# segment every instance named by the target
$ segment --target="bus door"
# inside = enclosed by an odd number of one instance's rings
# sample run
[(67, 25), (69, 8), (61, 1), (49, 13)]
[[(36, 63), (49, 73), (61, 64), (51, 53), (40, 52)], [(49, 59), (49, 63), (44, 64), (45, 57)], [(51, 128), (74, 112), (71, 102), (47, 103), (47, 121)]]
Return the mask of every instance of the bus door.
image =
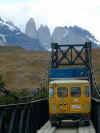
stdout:
[(83, 94), (82, 86), (71, 86), (70, 89), (70, 113), (75, 113), (82, 112), (82, 92)]
[(60, 85), (56, 87), (57, 93), (56, 101), (57, 109), (57, 113), (67, 113), (68, 111), (68, 88)]

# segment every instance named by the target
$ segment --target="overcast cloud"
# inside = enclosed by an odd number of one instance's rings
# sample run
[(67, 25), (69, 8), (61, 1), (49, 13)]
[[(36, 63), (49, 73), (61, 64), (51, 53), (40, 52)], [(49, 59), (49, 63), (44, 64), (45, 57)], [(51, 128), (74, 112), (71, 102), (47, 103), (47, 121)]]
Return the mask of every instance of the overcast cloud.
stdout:
[(25, 26), (26, 23), (30, 17), (33, 17), (35, 20), (37, 24), (37, 28), (38, 28), (40, 24), (45, 24), (49, 26), (52, 32), (55, 26), (64, 26), (77, 25), (88, 30), (95, 35), (98, 40), (100, 40), (100, 0), (21, 0), (16, 0), (12, 2), (9, 0), (4, 0), (4, 2), (0, 3), (0, 16), (4, 18), (8, 19), (12, 21), (23, 30)]

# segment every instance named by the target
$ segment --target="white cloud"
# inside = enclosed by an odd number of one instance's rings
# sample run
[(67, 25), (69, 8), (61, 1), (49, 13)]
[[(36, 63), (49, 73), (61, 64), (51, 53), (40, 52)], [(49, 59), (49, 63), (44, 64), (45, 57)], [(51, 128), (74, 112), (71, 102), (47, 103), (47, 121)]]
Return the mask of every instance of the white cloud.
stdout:
[(100, 1), (96, 0), (25, 0), (25, 2), (21, 2), (14, 4), (15, 3), (11, 4), (11, 3), (4, 5), (6, 4), (1, 4), (0, 7), (0, 16), (2, 16), (8, 18), (21, 27), (22, 25), (22, 28), (30, 17), (34, 17), (37, 24), (38, 27), (41, 23), (46, 24), (52, 29), (56, 26), (60, 25), (61, 26), (68, 25), (66, 26), (73, 25), (78, 25), (89, 30), (91, 32), (100, 40), (100, 29), (99, 31), (100, 26), (99, 23), (100, 17), (99, 12), (100, 14)]

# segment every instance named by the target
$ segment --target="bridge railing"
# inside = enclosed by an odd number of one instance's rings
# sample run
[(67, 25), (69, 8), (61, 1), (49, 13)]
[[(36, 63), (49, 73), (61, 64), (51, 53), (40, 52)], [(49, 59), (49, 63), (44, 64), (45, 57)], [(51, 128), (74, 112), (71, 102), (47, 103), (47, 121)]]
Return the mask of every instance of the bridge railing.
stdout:
[(46, 99), (42, 99), (34, 101), (27, 103), (14, 104), (8, 105), (1, 105), (0, 108), (0, 133), (36, 133), (37, 129), (39, 129), (46, 123), (49, 118), (48, 109), (48, 100), (45, 98)]
[[(7, 88), (0, 86), (0, 95), (1, 97), (0, 98), (4, 98), (3, 99), (3, 103), (0, 103), (1, 104), (7, 104), (16, 103), (14, 104), (19, 103), (25, 102), (23, 103), (28, 102), (34, 100), (38, 100), (42, 98), (47, 98), (48, 96), (48, 90), (46, 85), (46, 87), (38, 88), (33, 88), (33, 91), (30, 92), (30, 94), (24, 95), (23, 97), (23, 94), (19, 94), (22, 95), (22, 96), (17, 96), (19, 95), (17, 94), (18, 92), (16, 93), (12, 91)], [(7, 101), (7, 97), (8, 97), (13, 99), (12, 103), (11, 101), (9, 102)], [(3, 93), (3, 97), (2, 96)]]
[(91, 113), (91, 118), (93, 123), (96, 130), (96, 133), (100, 133), (100, 99), (92, 98), (92, 106), (91, 110), (92, 108)]

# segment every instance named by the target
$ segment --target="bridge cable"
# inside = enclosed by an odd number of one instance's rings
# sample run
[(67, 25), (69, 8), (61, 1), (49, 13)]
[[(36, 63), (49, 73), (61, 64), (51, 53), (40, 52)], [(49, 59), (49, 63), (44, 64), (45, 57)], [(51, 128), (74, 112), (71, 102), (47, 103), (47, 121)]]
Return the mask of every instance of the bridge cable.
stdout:
[(92, 78), (93, 84), (95, 88), (97, 94), (100, 98), (100, 91), (98, 87), (97, 86), (96, 80), (94, 72), (94, 71), (93, 67), (94, 69), (93, 62), (91, 55), (91, 53), (90, 55), (88, 50), (89, 58), (90, 56), (89, 60), (89, 64), (91, 71)]

